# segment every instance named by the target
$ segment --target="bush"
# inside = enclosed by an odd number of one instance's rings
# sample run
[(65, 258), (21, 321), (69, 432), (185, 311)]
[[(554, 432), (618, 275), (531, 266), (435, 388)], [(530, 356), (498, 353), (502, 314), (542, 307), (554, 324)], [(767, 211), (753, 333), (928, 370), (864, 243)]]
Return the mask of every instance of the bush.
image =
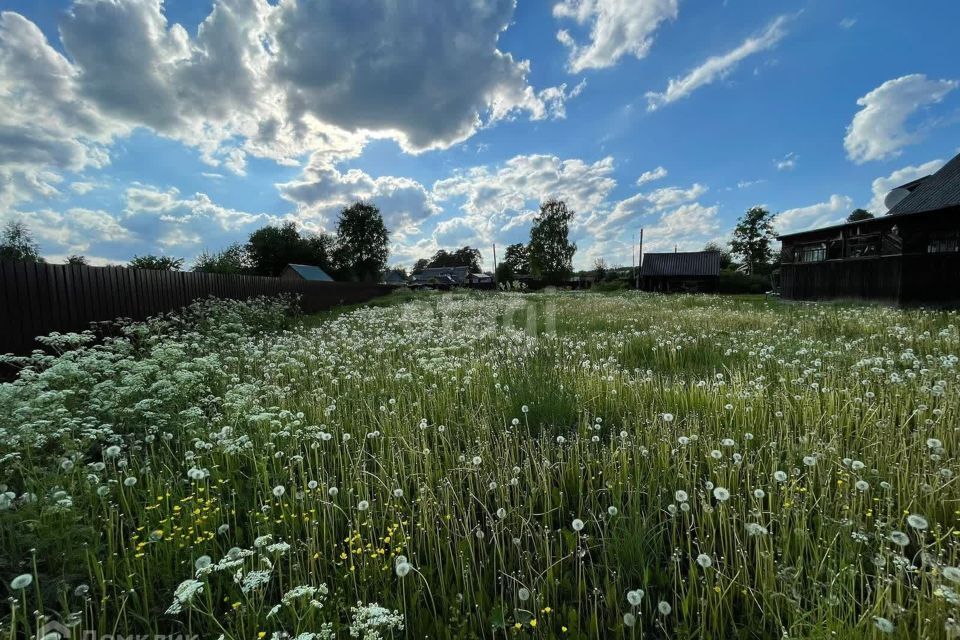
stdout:
[(618, 280), (611, 280), (597, 283), (591, 288), (595, 291), (600, 292), (609, 292), (625, 290), (629, 288), (628, 282), (619, 278)]
[(762, 294), (770, 290), (771, 286), (769, 276), (759, 275), (750, 275), (730, 270), (723, 270), (720, 274), (717, 286), (717, 292), (725, 294)]

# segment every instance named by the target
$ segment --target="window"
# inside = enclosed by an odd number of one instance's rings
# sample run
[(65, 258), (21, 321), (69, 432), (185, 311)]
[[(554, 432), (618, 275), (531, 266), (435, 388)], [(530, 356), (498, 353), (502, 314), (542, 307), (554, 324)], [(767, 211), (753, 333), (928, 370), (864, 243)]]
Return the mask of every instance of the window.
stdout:
[(817, 262), (825, 260), (827, 252), (826, 244), (822, 242), (818, 243), (798, 246), (796, 251), (797, 261), (802, 263), (811, 262)]
[(952, 231), (948, 232), (931, 233), (928, 239), (927, 250), (928, 253), (936, 253), (957, 252), (960, 248), (960, 244), (957, 231)]

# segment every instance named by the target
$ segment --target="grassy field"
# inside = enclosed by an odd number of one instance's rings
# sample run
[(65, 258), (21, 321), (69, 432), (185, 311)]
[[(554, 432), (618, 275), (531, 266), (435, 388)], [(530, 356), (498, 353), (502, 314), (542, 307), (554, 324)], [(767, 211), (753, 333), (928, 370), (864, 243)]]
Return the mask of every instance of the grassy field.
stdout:
[(0, 591), (10, 597), (0, 621), (0, 638), (30, 637), (49, 619), (103, 634), (195, 634), (200, 638), (738, 638), (947, 638), (960, 633), (960, 490), (957, 483), (959, 321), (955, 313), (834, 305), (795, 305), (765, 299), (574, 293), (421, 295), (294, 322), (279, 304), (205, 303), (180, 316), (128, 327), (125, 336), (98, 347), (78, 347), (76, 336), (49, 340), (64, 355), (30, 360), (17, 383), (0, 385)]

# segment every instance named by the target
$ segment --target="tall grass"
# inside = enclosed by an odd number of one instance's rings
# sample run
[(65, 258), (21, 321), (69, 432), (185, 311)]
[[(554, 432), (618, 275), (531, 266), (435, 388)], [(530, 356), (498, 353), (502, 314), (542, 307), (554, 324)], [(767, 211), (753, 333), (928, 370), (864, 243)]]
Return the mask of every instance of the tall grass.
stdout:
[(957, 635), (960, 571), (956, 465), (959, 337), (954, 313), (845, 306), (786, 305), (754, 299), (580, 293), (425, 295), (292, 326), (282, 302), (204, 302), (184, 314), (126, 327), (124, 336), (94, 347), (75, 337), (53, 337), (63, 355), (30, 359), (17, 381), (0, 387), (0, 579), (10, 598), (0, 624), (2, 638), (30, 637), (49, 619), (101, 634), (188, 634), (216, 638), (554, 638), (806, 638), (947, 637)]

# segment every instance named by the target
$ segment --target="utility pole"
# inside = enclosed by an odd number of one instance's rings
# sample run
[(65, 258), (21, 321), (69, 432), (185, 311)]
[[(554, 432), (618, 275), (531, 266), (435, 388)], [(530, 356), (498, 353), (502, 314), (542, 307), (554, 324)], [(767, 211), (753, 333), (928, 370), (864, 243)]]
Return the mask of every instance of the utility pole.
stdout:
[(497, 282), (497, 277), (496, 270), (497, 266), (496, 251), (496, 246), (493, 242), (493, 267), (494, 265), (493, 274), (493, 282), (496, 286)]
[(636, 254), (636, 233), (632, 237), (632, 248), (631, 265), (631, 269), (635, 274)]
[(639, 289), (639, 285), (640, 271), (642, 267), (642, 257), (643, 235), (643, 227), (640, 231), (639, 256), (638, 263), (636, 272), (635, 277), (636, 278), (635, 285), (636, 289)]

